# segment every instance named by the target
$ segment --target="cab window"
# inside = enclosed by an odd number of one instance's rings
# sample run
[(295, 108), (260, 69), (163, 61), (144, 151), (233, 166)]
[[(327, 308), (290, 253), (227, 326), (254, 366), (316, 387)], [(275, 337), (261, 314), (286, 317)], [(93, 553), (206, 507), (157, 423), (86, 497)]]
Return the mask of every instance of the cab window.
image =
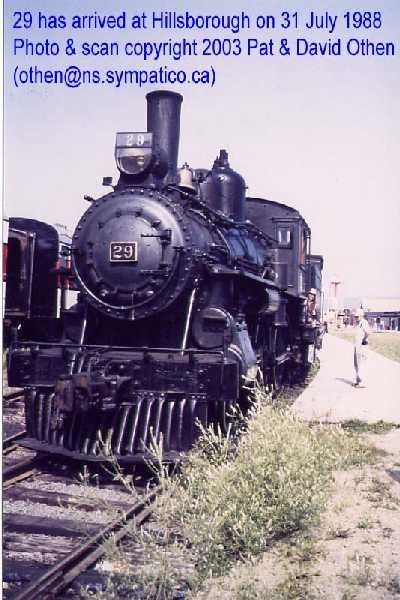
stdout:
[(305, 227), (301, 225), (299, 238), (300, 242), (300, 249), (299, 261), (301, 265), (305, 265), (306, 263), (306, 258), (307, 256), (310, 252), (309, 246), (309, 242), (310, 240)]
[(277, 240), (280, 247), (287, 248), (291, 247), (292, 242), (292, 238), (291, 229), (289, 226), (278, 226), (277, 233)]

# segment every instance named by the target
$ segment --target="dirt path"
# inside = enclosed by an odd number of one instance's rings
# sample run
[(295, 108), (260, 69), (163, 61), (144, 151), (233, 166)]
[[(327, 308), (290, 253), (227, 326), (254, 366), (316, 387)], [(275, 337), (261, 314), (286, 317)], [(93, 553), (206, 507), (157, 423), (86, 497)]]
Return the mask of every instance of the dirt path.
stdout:
[(323, 597), (327, 600), (357, 600), (392, 600), (400, 598), (400, 480), (400, 430), (394, 430), (382, 435), (369, 435), (370, 440), (381, 452), (375, 465), (369, 465), (362, 468), (335, 474), (335, 483), (326, 513), (322, 516), (320, 529), (314, 534), (317, 541), (311, 566), (302, 564), (309, 588), (318, 597)]
[(307, 532), (277, 542), (254, 564), (238, 565), (228, 576), (217, 581), (205, 592), (197, 596), (196, 600), (307, 600), (400, 600), (400, 429), (395, 429), (383, 434), (367, 434), (368, 439), (377, 449), (376, 462), (348, 470), (336, 472), (325, 512), (321, 515), (320, 524)]
[(319, 420), (333, 422), (338, 422), (353, 419), (358, 419), (369, 422), (375, 422), (380, 420), (400, 424), (400, 364), (369, 350), (365, 368), (366, 388), (354, 389), (353, 347), (351, 343), (331, 335), (325, 335), (324, 340), (324, 346), (320, 355), (321, 369), (313, 381), (294, 403), (293, 408), (298, 415), (306, 420)]

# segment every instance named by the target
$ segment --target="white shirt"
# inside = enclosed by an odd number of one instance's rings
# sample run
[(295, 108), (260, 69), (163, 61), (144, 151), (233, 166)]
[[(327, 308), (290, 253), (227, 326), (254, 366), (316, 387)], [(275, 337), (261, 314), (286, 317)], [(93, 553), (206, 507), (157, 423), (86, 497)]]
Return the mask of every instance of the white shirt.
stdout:
[(362, 318), (356, 326), (354, 340), (354, 345), (356, 349), (361, 349), (362, 345), (362, 342), (365, 337), (365, 336), (369, 334), (369, 328), (368, 321), (364, 318)]

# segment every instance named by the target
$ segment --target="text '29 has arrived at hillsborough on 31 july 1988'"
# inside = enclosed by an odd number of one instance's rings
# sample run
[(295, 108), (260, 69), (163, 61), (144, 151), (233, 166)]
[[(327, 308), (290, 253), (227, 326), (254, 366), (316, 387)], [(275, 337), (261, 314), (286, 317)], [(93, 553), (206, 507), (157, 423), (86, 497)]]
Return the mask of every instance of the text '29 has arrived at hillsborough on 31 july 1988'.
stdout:
[[(104, 13), (96, 10), (89, 13), (59, 13), (40, 10), (18, 10), (15, 5), (7, 20), (12, 33), (10, 43), (15, 86), (62, 84), (72, 88), (87, 84), (132, 85), (169, 83), (214, 85), (223, 66), (221, 59), (236, 60), (240, 57), (251, 60), (261, 57), (300, 60), (305, 57), (351, 57), (367, 60), (373, 57), (384, 59), (399, 56), (400, 40), (390, 38), (390, 23), (386, 22), (384, 10), (348, 10), (339, 14), (325, 10), (282, 11), (272, 14), (241, 11), (236, 13), (213, 13), (170, 10)], [(58, 57), (59, 61), (51, 68), (41, 60), (47, 57)], [(116, 62), (104, 68), (103, 57), (114, 57), (125, 62)]]

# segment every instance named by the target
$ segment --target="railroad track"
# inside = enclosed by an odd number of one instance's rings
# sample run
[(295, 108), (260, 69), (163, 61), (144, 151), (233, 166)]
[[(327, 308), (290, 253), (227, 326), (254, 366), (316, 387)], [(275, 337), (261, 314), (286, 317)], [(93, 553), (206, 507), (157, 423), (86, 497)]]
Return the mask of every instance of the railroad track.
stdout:
[(3, 440), (3, 456), (5, 456), (16, 450), (19, 446), (18, 447), (18, 442), (26, 436), (26, 431), (24, 430), (22, 431), (17, 433)]
[(40, 468), (43, 463), (43, 458), (41, 458), (36, 455), (36, 456), (18, 461), (16, 464), (3, 469), (3, 490), (6, 490), (14, 485), (35, 475), (40, 471)]
[(42, 600), (54, 598), (73, 582), (76, 578), (93, 565), (105, 554), (107, 540), (112, 536), (117, 543), (127, 534), (127, 523), (134, 519), (136, 526), (141, 526), (152, 514), (151, 505), (159, 492), (159, 488), (156, 488), (135, 504), (126, 512), (85, 541), (59, 562), (48, 569), (45, 573), (15, 596), (13, 600)]
[(24, 398), (24, 392), (23, 390), (20, 390), (12, 392), (4, 394), (3, 395), (3, 401), (7, 403), (8, 402), (15, 400), (22, 399)]
[[(2, 415), (3, 419), (3, 435), (7, 435), (9, 437), (3, 438), (3, 459), (10, 454), (19, 448), (19, 442), (26, 436), (23, 406), (24, 402), (18, 402), (24, 400), (24, 394), (23, 390), (19, 390), (7, 394), (3, 394), (3, 411)], [(20, 430), (15, 433), (16, 428)]]
[[(117, 542), (127, 534), (127, 524), (134, 519), (139, 528), (152, 514), (151, 504), (159, 491), (157, 487), (133, 505), (134, 499), (126, 493), (115, 491), (116, 485), (107, 481), (101, 489), (106, 497), (109, 493), (111, 500), (104, 500), (101, 495), (91, 494), (86, 495), (85, 488), (78, 489), (76, 482), (77, 469), (71, 465), (55, 463), (40, 455), (25, 457), (16, 463), (13, 452), (19, 448), (18, 443), (26, 434), (21, 418), (20, 431), (3, 440), (3, 455), (10, 463), (3, 468), (3, 518), (4, 530), (3, 545), (5, 598), (37, 600), (54, 598), (70, 585), (79, 586), (103, 584), (104, 578), (99, 572), (91, 568), (105, 553), (105, 541), (112, 536)], [(23, 391), (16, 391), (3, 395), (3, 406), (10, 415), (10, 424), (15, 428), (15, 413), (20, 410)]]
[(89, 569), (105, 554), (106, 540), (112, 536), (117, 542), (127, 534), (127, 522), (134, 520), (139, 527), (153, 514), (151, 505), (157, 495), (159, 488), (154, 489), (135, 502), (127, 492), (111, 483), (108, 478), (93, 488), (91, 493), (87, 493), (86, 488), (76, 482), (77, 471), (67, 465), (54, 463), (39, 455), (19, 462), (3, 470), (3, 516), (4, 530), (3, 547), (5, 584), (7, 591), (5, 598), (37, 600), (54, 598), (79, 578), (72, 587), (89, 585), (103, 585), (104, 577), (97, 570)]

